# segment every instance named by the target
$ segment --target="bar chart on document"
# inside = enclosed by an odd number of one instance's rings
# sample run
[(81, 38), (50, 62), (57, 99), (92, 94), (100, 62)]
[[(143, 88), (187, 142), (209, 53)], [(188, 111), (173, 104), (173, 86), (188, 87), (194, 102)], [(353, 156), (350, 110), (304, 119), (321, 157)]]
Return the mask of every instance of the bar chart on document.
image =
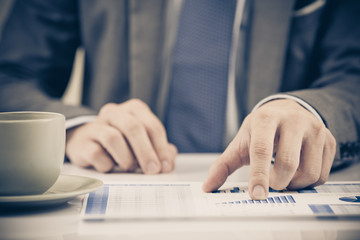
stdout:
[(222, 217), (292, 216), (360, 216), (360, 182), (331, 182), (315, 188), (296, 191), (275, 191), (271, 189), (267, 199), (261, 200), (253, 200), (249, 198), (247, 183), (227, 183), (220, 189), (211, 193), (204, 193), (201, 189), (202, 182), (172, 182), (146, 183), (136, 182), (132, 183), (124, 182), (107, 183), (100, 189), (87, 195), (84, 201), (82, 212), (82, 219), (118, 219), (183, 218)]

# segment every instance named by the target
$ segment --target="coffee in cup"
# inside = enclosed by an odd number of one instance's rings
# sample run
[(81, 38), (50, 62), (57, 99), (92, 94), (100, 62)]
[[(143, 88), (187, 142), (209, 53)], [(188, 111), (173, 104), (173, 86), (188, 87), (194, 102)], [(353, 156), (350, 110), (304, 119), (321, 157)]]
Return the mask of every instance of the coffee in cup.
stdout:
[(59, 176), (63, 164), (65, 151), (65, 118), (62, 114), (46, 112), (4, 112), (0, 114), (0, 196), (28, 195), (42, 194), (52, 186)]

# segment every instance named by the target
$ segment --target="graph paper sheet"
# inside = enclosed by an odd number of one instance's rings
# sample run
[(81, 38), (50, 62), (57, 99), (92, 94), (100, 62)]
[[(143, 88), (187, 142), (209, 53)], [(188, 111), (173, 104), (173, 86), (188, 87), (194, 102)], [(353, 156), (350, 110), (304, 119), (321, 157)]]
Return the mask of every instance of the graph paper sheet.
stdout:
[(360, 216), (360, 182), (331, 182), (313, 189), (297, 191), (276, 191), (270, 190), (267, 200), (255, 201), (250, 199), (248, 192), (247, 183), (227, 183), (218, 191), (211, 193), (204, 193), (201, 189), (202, 182), (175, 182), (143, 183), (137, 182), (129, 183), (119, 182), (106, 184), (100, 189), (87, 195), (82, 208), (82, 218), (86, 220), (97, 219), (133, 219), (186, 218), (219, 217), (298, 216)]

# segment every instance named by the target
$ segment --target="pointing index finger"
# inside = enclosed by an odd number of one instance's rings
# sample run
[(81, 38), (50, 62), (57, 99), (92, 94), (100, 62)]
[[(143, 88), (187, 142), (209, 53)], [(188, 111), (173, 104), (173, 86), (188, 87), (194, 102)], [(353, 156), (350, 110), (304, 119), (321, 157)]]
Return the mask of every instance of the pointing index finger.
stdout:
[(249, 191), (251, 198), (259, 200), (266, 198), (268, 194), (269, 182), (270, 168), (273, 151), (274, 142), (276, 131), (276, 126), (270, 123), (266, 123), (266, 121), (262, 121), (253, 128), (251, 132), (250, 148), (249, 152), (250, 156), (250, 166), (249, 187)]

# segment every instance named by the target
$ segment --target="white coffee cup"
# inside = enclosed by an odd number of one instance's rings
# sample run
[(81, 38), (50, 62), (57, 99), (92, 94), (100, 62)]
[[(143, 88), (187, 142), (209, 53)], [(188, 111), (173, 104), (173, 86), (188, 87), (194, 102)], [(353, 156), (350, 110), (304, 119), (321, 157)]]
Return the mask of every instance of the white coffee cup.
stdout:
[(62, 114), (46, 112), (4, 112), (0, 114), (0, 195), (5, 196), (42, 194), (52, 186), (59, 176), (63, 164), (65, 151), (65, 118)]

